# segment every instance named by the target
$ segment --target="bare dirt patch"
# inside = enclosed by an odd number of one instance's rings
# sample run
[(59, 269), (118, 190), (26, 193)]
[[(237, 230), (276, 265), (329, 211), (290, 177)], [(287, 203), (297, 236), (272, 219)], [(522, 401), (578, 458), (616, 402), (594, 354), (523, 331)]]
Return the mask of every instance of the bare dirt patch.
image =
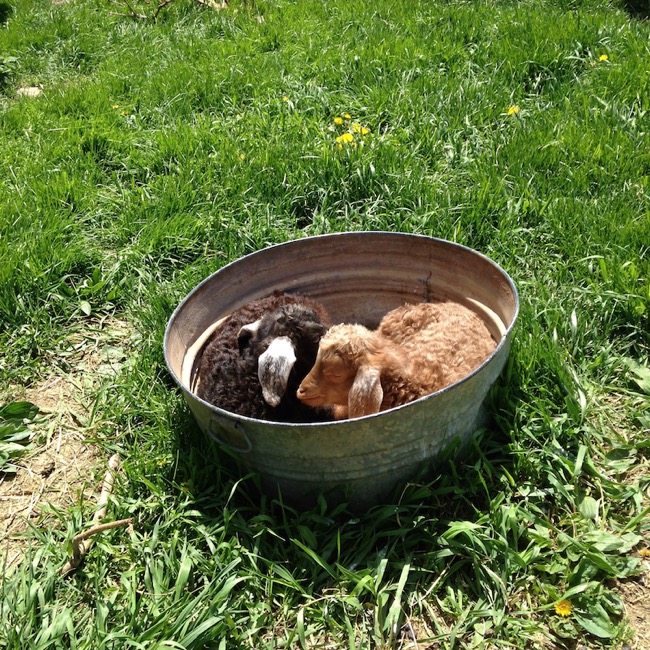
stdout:
[[(646, 534), (644, 542), (638, 553), (641, 558), (641, 574), (635, 578), (617, 582), (616, 589), (623, 602), (625, 619), (631, 630), (633, 636), (622, 650), (650, 650), (650, 560), (647, 555), (650, 549), (650, 539)], [(602, 419), (601, 425), (616, 431), (621, 438), (629, 442), (627, 434), (631, 427), (637, 426), (631, 420), (630, 413), (639, 411), (648, 398), (640, 393), (636, 397), (616, 393), (610, 391), (602, 395), (599, 401), (598, 417)], [(638, 483), (647, 486), (647, 479), (650, 474), (650, 462), (640, 452), (636, 462), (628, 471), (625, 479), (629, 484)], [(650, 507), (648, 488), (642, 494), (644, 509)]]
[[(10, 566), (20, 559), (27, 542), (24, 533), (29, 529), (29, 523), (50, 524), (44, 510), (47, 505), (66, 509), (76, 503), (81, 493), (88, 497), (93, 489), (92, 483), (99, 460), (95, 446), (86, 442), (83, 431), (79, 428), (70, 409), (72, 402), (75, 412), (84, 412), (77, 387), (67, 378), (60, 376), (53, 376), (37, 387), (24, 391), (19, 399), (29, 401), (37, 405), (44, 415), (34, 427), (36, 436), (44, 439), (33, 452), (19, 461), (17, 474), (0, 477), (0, 544)], [(47, 431), (38, 433), (44, 426)]]
[(646, 650), (650, 648), (650, 561), (643, 561), (644, 572), (639, 578), (618, 584), (618, 590), (624, 604), (626, 618), (635, 635), (628, 646), (634, 650)]
[(113, 319), (96, 324), (91, 328), (71, 334), (59, 367), (37, 385), (28, 388), (12, 386), (0, 396), (0, 403), (22, 400), (34, 403), (42, 411), (33, 425), (33, 449), (15, 463), (19, 468), (16, 474), (0, 474), (0, 546), (2, 553), (0, 564), (8, 568), (19, 563), (29, 542), (30, 526), (40, 527), (57, 526), (61, 524), (52, 512), (52, 508), (65, 510), (79, 502), (80, 498), (92, 500), (98, 492), (108, 459), (92, 438), (102, 418), (94, 411), (96, 397), (102, 386), (113, 379), (122, 367), (131, 333), (127, 323)]

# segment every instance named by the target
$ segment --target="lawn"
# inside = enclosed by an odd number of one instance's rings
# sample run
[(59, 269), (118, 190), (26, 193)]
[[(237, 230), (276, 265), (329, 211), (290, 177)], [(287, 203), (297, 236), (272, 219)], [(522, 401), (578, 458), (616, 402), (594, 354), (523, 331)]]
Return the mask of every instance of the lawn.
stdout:
[[(161, 9), (138, 0), (0, 0), (0, 460), (0, 648), (157, 649), (330, 649), (647, 648), (647, 617), (650, 526), (650, 22), (644, 2), (629, 0), (347, 0), (234, 0), (222, 10), (193, 0), (175, 0)], [(389, 501), (360, 514), (324, 501), (306, 513), (256, 493), (256, 480), (198, 430), (164, 363), (162, 341), (171, 312), (197, 283), (233, 259), (272, 244), (311, 235), (354, 230), (385, 230), (432, 235), (480, 250), (506, 269), (520, 292), (521, 308), (508, 365), (487, 399), (493, 423), (480, 431), (466, 456), (450, 459), (436, 476), (400, 486)], [(131, 519), (132, 523), (99, 533), (77, 571), (62, 576), (76, 534), (91, 526), (109, 459), (118, 453), (120, 464), (102, 522)]]

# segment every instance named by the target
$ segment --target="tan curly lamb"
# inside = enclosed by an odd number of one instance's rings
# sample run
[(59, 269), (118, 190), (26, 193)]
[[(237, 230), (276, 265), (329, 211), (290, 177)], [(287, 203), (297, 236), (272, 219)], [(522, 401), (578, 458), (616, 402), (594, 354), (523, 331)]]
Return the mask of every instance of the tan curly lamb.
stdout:
[(403, 306), (386, 314), (374, 332), (359, 324), (344, 324), (332, 326), (321, 339), (314, 366), (298, 387), (297, 396), (305, 404), (310, 406), (337, 405), (337, 417), (347, 408), (346, 417), (359, 417), (404, 404), (436, 391), (463, 378), (482, 363), (496, 349), (496, 343), (482, 319), (470, 309), (456, 302), (447, 301)]

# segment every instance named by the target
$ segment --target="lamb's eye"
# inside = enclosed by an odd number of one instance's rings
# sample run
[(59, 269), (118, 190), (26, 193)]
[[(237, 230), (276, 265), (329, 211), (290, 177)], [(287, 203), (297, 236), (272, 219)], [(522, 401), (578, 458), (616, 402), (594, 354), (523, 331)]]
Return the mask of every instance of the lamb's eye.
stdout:
[(346, 373), (339, 371), (329, 371), (325, 373), (327, 379), (335, 383), (339, 383), (345, 380), (346, 376)]

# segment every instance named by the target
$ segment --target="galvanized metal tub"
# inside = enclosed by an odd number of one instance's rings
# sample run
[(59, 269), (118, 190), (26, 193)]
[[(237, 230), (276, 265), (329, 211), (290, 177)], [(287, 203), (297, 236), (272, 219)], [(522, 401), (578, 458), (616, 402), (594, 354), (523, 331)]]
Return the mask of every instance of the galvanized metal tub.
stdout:
[[(164, 341), (165, 359), (201, 430), (235, 454), (244, 467), (258, 472), (263, 489), (299, 506), (311, 504), (319, 491), (346, 498), (354, 509), (361, 510), (386, 498), (399, 484), (410, 480), (423, 464), (434, 460), (453, 442), (465, 444), (482, 421), (481, 404), (506, 362), (519, 306), (517, 289), (505, 271), (487, 257), (466, 247), (432, 237), (388, 232), (354, 232), (311, 237), (272, 246), (234, 261), (201, 282), (180, 304), (169, 320)], [(278, 423), (242, 417), (214, 406), (198, 398), (192, 391), (192, 371), (196, 354), (216, 324), (244, 304), (278, 289), (303, 294), (323, 302), (335, 322), (359, 322), (374, 328), (385, 313), (399, 305), (447, 298), (462, 302), (479, 313), (498, 342), (495, 352), (469, 375), (451, 386), (406, 405), (366, 417), (334, 422), (306, 424)]]

